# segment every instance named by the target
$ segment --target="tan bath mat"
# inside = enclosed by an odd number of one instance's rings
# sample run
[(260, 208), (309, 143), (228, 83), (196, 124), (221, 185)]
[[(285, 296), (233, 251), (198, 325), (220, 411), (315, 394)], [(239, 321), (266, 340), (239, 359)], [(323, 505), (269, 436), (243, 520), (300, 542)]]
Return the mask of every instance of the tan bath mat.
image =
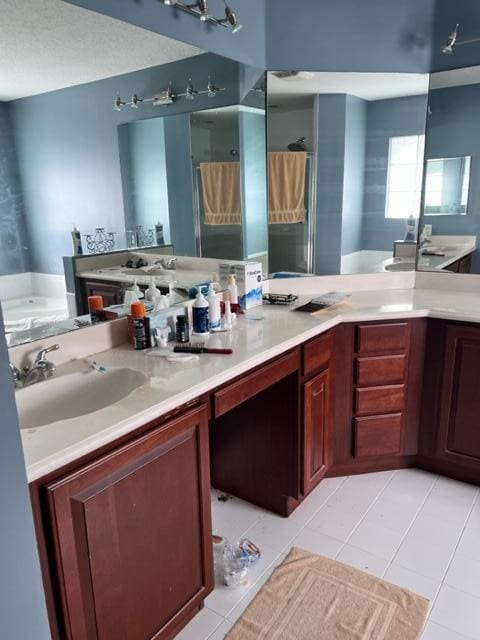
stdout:
[(418, 640), (421, 636), (427, 615), (429, 603), (427, 599), (349, 566), (300, 549), (292, 549), (285, 561), (277, 568), (227, 636), (227, 640)]

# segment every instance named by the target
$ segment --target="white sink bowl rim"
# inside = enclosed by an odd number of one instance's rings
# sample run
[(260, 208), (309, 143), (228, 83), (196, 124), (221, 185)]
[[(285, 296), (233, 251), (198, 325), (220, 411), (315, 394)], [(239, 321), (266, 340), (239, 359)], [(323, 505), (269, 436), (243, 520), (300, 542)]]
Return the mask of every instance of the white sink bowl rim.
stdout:
[(138, 371), (127, 368), (115, 368), (102, 373), (92, 369), (86, 372), (77, 372), (54, 377), (46, 381), (40, 382), (19, 390), (15, 394), (21, 429), (29, 429), (43, 426), (64, 420), (73, 419), (88, 415), (112, 405), (122, 400), (144, 384), (147, 379), (145, 375)]

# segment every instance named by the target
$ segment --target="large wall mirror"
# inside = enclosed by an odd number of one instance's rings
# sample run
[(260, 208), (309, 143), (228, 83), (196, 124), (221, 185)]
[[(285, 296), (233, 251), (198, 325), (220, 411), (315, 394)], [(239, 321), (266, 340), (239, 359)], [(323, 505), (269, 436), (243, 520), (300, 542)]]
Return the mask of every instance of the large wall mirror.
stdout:
[[(271, 272), (313, 273), (321, 275), (378, 272), (415, 269), (416, 230), (421, 204), (427, 107), (428, 74), (343, 73), (281, 72), (268, 73), (269, 228), (269, 255)], [(467, 164), (455, 167), (467, 175)], [(454, 167), (445, 166), (444, 170), (454, 173)]]
[(420, 221), (421, 236), (416, 269), (431, 271), (448, 271), (466, 273), (480, 273), (480, 263), (477, 250), (478, 237), (480, 233), (480, 126), (478, 115), (480, 108), (480, 66), (435, 73), (430, 77), (429, 103), (426, 134), (426, 173), (422, 215)]
[[(143, 252), (233, 260), (259, 260), (267, 266), (268, 233), (267, 222), (265, 83), (264, 72), (105, 16), (55, 0), (21, 0), (8, 14), (11, 47), (7, 47), (0, 63), (0, 297), (9, 345), (75, 328), (72, 317), (84, 312), (70, 284), (77, 277), (78, 262), (72, 263), (72, 228), (79, 229), (85, 255), (95, 251), (96, 266), (123, 264), (128, 253)], [(28, 38), (31, 46), (25, 48), (25, 10), (29, 13)], [(105, 293), (105, 303), (116, 301), (113, 286)]]

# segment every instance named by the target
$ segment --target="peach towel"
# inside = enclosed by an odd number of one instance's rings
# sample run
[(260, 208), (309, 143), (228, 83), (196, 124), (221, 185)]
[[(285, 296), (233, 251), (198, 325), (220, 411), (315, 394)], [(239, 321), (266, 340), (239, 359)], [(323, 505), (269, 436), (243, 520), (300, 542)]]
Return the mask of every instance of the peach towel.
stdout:
[(209, 162), (200, 164), (205, 215), (205, 225), (236, 225), (241, 224), (240, 166), (240, 162)]
[(306, 152), (269, 152), (269, 223), (274, 224), (294, 223), (305, 222), (306, 213), (305, 200)]

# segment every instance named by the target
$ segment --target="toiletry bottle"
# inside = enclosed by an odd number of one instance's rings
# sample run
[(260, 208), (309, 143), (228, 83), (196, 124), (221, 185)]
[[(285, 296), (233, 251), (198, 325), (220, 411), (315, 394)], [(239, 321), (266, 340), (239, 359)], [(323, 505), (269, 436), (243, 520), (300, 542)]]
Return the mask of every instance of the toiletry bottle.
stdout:
[(72, 232), (71, 231), (73, 246), (74, 254), (75, 256), (79, 255), (83, 255), (83, 250), (80, 231), (74, 225)]
[(102, 296), (98, 295), (88, 296), (88, 306), (92, 325), (94, 324), (105, 321), (106, 319), (103, 300)]
[(176, 341), (179, 343), (188, 343), (190, 340), (190, 329), (187, 316), (185, 315), (178, 315), (176, 321)]
[(145, 292), (145, 300), (150, 301), (154, 301), (155, 297), (158, 294), (162, 295), (161, 294), (160, 290), (156, 287), (155, 283), (155, 279), (152, 275), (150, 278), (150, 282), (149, 286)]
[(199, 288), (197, 296), (193, 304), (192, 310), (193, 318), (193, 332), (200, 335), (209, 335), (209, 305), (202, 292), (201, 288)]
[(224, 321), (224, 329), (228, 331), (232, 329), (232, 319), (231, 304), (229, 300), (226, 300), (224, 304), (225, 308)]
[(228, 289), (229, 295), (229, 299), (232, 306), (237, 305), (238, 305), (238, 289), (236, 283), (236, 279), (234, 274), (230, 274), (229, 279)]
[(155, 226), (155, 233), (156, 245), (164, 245), (165, 241), (164, 242), (163, 226), (160, 222), (159, 220)]
[(134, 291), (138, 299), (144, 298), (144, 294), (138, 285), (137, 280), (136, 278), (134, 281), (134, 284), (131, 290)]
[(213, 284), (210, 284), (209, 293), (207, 298), (209, 306), (209, 327), (211, 331), (215, 331), (220, 329), (221, 319), (220, 302), (213, 288)]
[(132, 303), (131, 310), (133, 334), (133, 342), (135, 350), (143, 350), (149, 348), (151, 345), (149, 320), (146, 315), (146, 311), (144, 303), (140, 301)]
[(409, 242), (415, 242), (417, 233), (417, 220), (411, 214), (406, 223), (406, 229), (405, 234), (404, 241)]

